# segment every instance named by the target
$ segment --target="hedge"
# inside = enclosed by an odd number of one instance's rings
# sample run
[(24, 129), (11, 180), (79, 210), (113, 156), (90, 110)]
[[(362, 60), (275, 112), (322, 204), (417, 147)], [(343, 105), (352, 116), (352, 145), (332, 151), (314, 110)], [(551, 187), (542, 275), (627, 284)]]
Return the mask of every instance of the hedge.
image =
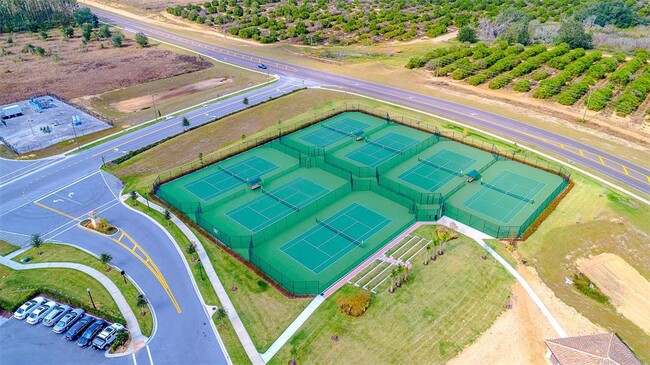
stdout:
[(477, 74), (472, 76), (467, 79), (468, 84), (472, 85), (473, 86), (477, 86), (486, 82), (488, 78), (486, 74), (480, 73), (482, 74)]
[(559, 70), (563, 70), (566, 66), (575, 60), (585, 55), (585, 50), (581, 48), (578, 48), (564, 55), (553, 58), (548, 61), (548, 65)]
[(594, 111), (599, 111), (605, 108), (607, 104), (611, 99), (613, 95), (613, 89), (612, 85), (607, 87), (593, 91), (590, 95), (585, 101), (585, 106), (586, 104), (587, 109)]
[(583, 81), (572, 84), (559, 94), (557, 100), (559, 104), (566, 105), (572, 105), (576, 102), (589, 91), (589, 85), (586, 81)]
[(545, 79), (548, 78), (549, 75), (547, 71), (545, 70), (541, 70), (536, 72), (532, 75), (532, 79), (536, 81), (540, 81)]
[(620, 85), (627, 85), (631, 81), (632, 77), (644, 64), (646, 62), (643, 58), (635, 57), (624, 65), (624, 66), (615, 71), (610, 75), (609, 80), (611, 82), (617, 83)]
[(518, 92), (526, 92), (530, 91), (531, 87), (531, 84), (529, 80), (523, 79), (525, 80), (520, 80), (515, 83), (514, 86), (514, 90)]
[(621, 115), (629, 115), (637, 109), (646, 98), (650, 91), (650, 68), (646, 68), (643, 74), (630, 83), (621, 96), (615, 101), (614, 106), (617, 113)]
[(506, 73), (496, 77), (489, 83), (488, 87), (491, 89), (500, 89), (508, 85), (514, 78), (514, 76), (510, 73)]

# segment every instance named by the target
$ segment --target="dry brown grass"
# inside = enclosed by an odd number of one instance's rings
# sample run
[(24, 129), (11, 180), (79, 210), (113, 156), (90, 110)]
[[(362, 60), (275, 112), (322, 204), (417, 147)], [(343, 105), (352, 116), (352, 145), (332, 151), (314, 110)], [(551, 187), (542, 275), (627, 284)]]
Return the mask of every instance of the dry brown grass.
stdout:
[[(0, 104), (5, 104), (50, 92), (66, 100), (83, 96), (99, 94), (107, 91), (192, 72), (212, 67), (211, 63), (193, 56), (183, 55), (154, 47), (138, 48), (131, 39), (125, 38), (122, 48), (113, 48), (110, 40), (92, 41), (87, 45), (87, 52), (83, 49), (78, 28), (74, 37), (69, 40), (63, 40), (58, 30), (53, 30), (49, 32), (51, 38), (45, 41), (41, 40), (37, 34), (22, 33), (13, 35), (13, 44), (7, 44), (4, 39), (0, 44), (10, 54), (0, 57), (0, 72), (3, 76), (3, 86), (0, 90)], [(47, 51), (43, 57), (21, 51), (29, 43), (36, 47), (41, 46)]]

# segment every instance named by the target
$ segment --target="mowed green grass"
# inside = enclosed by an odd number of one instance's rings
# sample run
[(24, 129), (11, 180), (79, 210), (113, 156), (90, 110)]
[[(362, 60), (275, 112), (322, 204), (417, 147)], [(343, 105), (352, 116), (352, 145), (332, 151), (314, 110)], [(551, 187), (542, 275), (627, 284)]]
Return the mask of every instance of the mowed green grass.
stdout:
[[(452, 358), (489, 328), (502, 311), (509, 298), (513, 281), (502, 266), (489, 256), (485, 261), (481, 257), (486, 252), (474, 242), (465, 237), (447, 243), (444, 256), (426, 266), (421, 263), (422, 256), (413, 260), (414, 266), (409, 281), (393, 294), (387, 292), (388, 284), (382, 285), (378, 294), (372, 296), (370, 308), (365, 315), (359, 318), (346, 317), (337, 310), (337, 300), (345, 295), (352, 295), (361, 290), (351, 285), (346, 285), (326, 300), (273, 359), (270, 364), (286, 364), (290, 359), (291, 346), (297, 349), (299, 364), (388, 364), (441, 364)], [(334, 335), (340, 336), (338, 342), (331, 340)]]
[(551, 288), (557, 296), (593, 322), (600, 325), (609, 331), (617, 333), (639, 357), (643, 362), (650, 363), (650, 336), (633, 323), (618, 313), (612, 305), (601, 304), (577, 291), (574, 287), (564, 285), (564, 277), (569, 277), (578, 272), (575, 262), (580, 258), (586, 258), (603, 253), (612, 253), (618, 255), (639, 272), (645, 279), (650, 280), (650, 246), (647, 239), (650, 232), (649, 207), (605, 189), (601, 185), (580, 176), (575, 176), (576, 185), (560, 204), (555, 211), (526, 242), (520, 243), (518, 249), (522, 257), (537, 270), (544, 283)]
[(0, 240), (0, 256), (5, 256), (19, 249), (19, 247), (2, 240)]
[[(95, 257), (77, 248), (65, 245), (47, 243), (37, 249), (33, 248), (28, 250), (12, 259), (18, 263), (23, 257), (30, 257), (29, 263), (64, 262), (69, 262), (82, 264), (93, 268), (105, 274), (119, 289), (134, 313), (140, 313), (140, 309), (137, 306), (137, 298), (140, 293), (136, 287), (129, 281), (125, 284), (121, 274), (116, 270), (107, 271), (107, 266)], [(153, 329), (153, 320), (151, 314), (147, 312), (146, 316), (136, 315), (142, 333), (146, 336), (150, 336)], [(73, 280), (78, 276), (74, 270), (64, 270), (66, 273), (66, 282)], [(93, 297), (96, 301), (95, 291), (92, 290)], [(80, 299), (86, 299), (88, 294), (84, 293), (86, 297)], [(66, 287), (63, 287), (62, 291), (66, 291)], [(103, 286), (100, 285), (103, 290), (106, 291)], [(35, 270), (29, 270), (25, 272), (30, 272)], [(114, 303), (112, 297), (110, 302)], [(38, 252), (43, 252), (39, 256)], [(120, 313), (118, 317), (123, 317)], [(42, 285), (47, 286), (44, 282)]]
[[(43, 292), (57, 300), (77, 306), (82, 306), (86, 311), (111, 320), (117, 320), (125, 324), (124, 319), (113, 299), (106, 289), (96, 280), (90, 276), (78, 271), (69, 269), (49, 269), (13, 270), (0, 264), (0, 307), (10, 311), (14, 310), (26, 301)], [(94, 310), (85, 288), (90, 288), (98, 310)]]

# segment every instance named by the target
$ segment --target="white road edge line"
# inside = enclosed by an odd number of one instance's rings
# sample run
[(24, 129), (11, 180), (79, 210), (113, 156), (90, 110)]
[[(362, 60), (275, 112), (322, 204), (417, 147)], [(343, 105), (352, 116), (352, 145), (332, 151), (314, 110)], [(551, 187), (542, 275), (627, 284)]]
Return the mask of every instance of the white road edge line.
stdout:
[(340, 90), (328, 87), (319, 87), (320, 89), (353, 95), (367, 99), (372, 100), (394, 106), (419, 113), (432, 117), (466, 128), (474, 130), (494, 138), (496, 138), (511, 144), (515, 144), (519, 147), (528, 150), (587, 176), (621, 192), (638, 200), (650, 206), (650, 201), (614, 183), (608, 181), (589, 172), (547, 154), (539, 151), (524, 144), (510, 140), (479, 128), (451, 119), (432, 113), (427, 112), (411, 107), (369, 96), (344, 90)]
[(149, 346), (147, 343), (146, 347), (148, 355), (150, 362), (151, 365), (155, 365), (154, 364), (150, 350)]
[(134, 364), (135, 365), (137, 365), (136, 356), (135, 358), (135, 353), (132, 353), (132, 357)]

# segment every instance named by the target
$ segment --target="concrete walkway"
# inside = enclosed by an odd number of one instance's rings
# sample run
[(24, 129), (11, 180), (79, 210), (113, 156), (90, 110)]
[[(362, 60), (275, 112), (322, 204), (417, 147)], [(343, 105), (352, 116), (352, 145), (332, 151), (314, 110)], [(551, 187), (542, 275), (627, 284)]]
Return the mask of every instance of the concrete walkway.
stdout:
[[(0, 264), (15, 270), (45, 269), (60, 268), (76, 270), (85, 273), (98, 281), (104, 286), (115, 301), (126, 321), (127, 326), (131, 334), (132, 344), (146, 342), (147, 338), (142, 333), (135, 315), (123, 295), (114, 283), (104, 274), (90, 267), (75, 263), (58, 262), (48, 263), (24, 264), (18, 263), (7, 257), (0, 256)], [(124, 354), (131, 354), (129, 352)]]
[[(205, 273), (212, 285), (222, 305), (226, 310), (230, 321), (251, 362), (255, 365), (261, 365), (265, 363), (255, 347), (251, 339), (225, 289), (217, 275), (211, 262), (201, 242), (185, 223), (173, 214), (171, 216), (171, 222), (176, 225), (189, 240), (196, 244), (196, 251), (204, 267)], [(166, 209), (150, 201), (148, 202), (140, 196), (138, 196), (138, 201), (143, 204), (147, 205), (158, 212), (162, 213)]]
[(483, 241), (486, 239), (493, 239), (495, 238), (450, 218), (444, 216), (434, 224), (439, 225), (443, 225), (471, 238), (487, 251), (520, 283), (533, 301), (550, 323), (560, 337), (564, 338), (569, 336), (567, 334), (543, 302), (523, 277), (502, 257), (488, 245)]

